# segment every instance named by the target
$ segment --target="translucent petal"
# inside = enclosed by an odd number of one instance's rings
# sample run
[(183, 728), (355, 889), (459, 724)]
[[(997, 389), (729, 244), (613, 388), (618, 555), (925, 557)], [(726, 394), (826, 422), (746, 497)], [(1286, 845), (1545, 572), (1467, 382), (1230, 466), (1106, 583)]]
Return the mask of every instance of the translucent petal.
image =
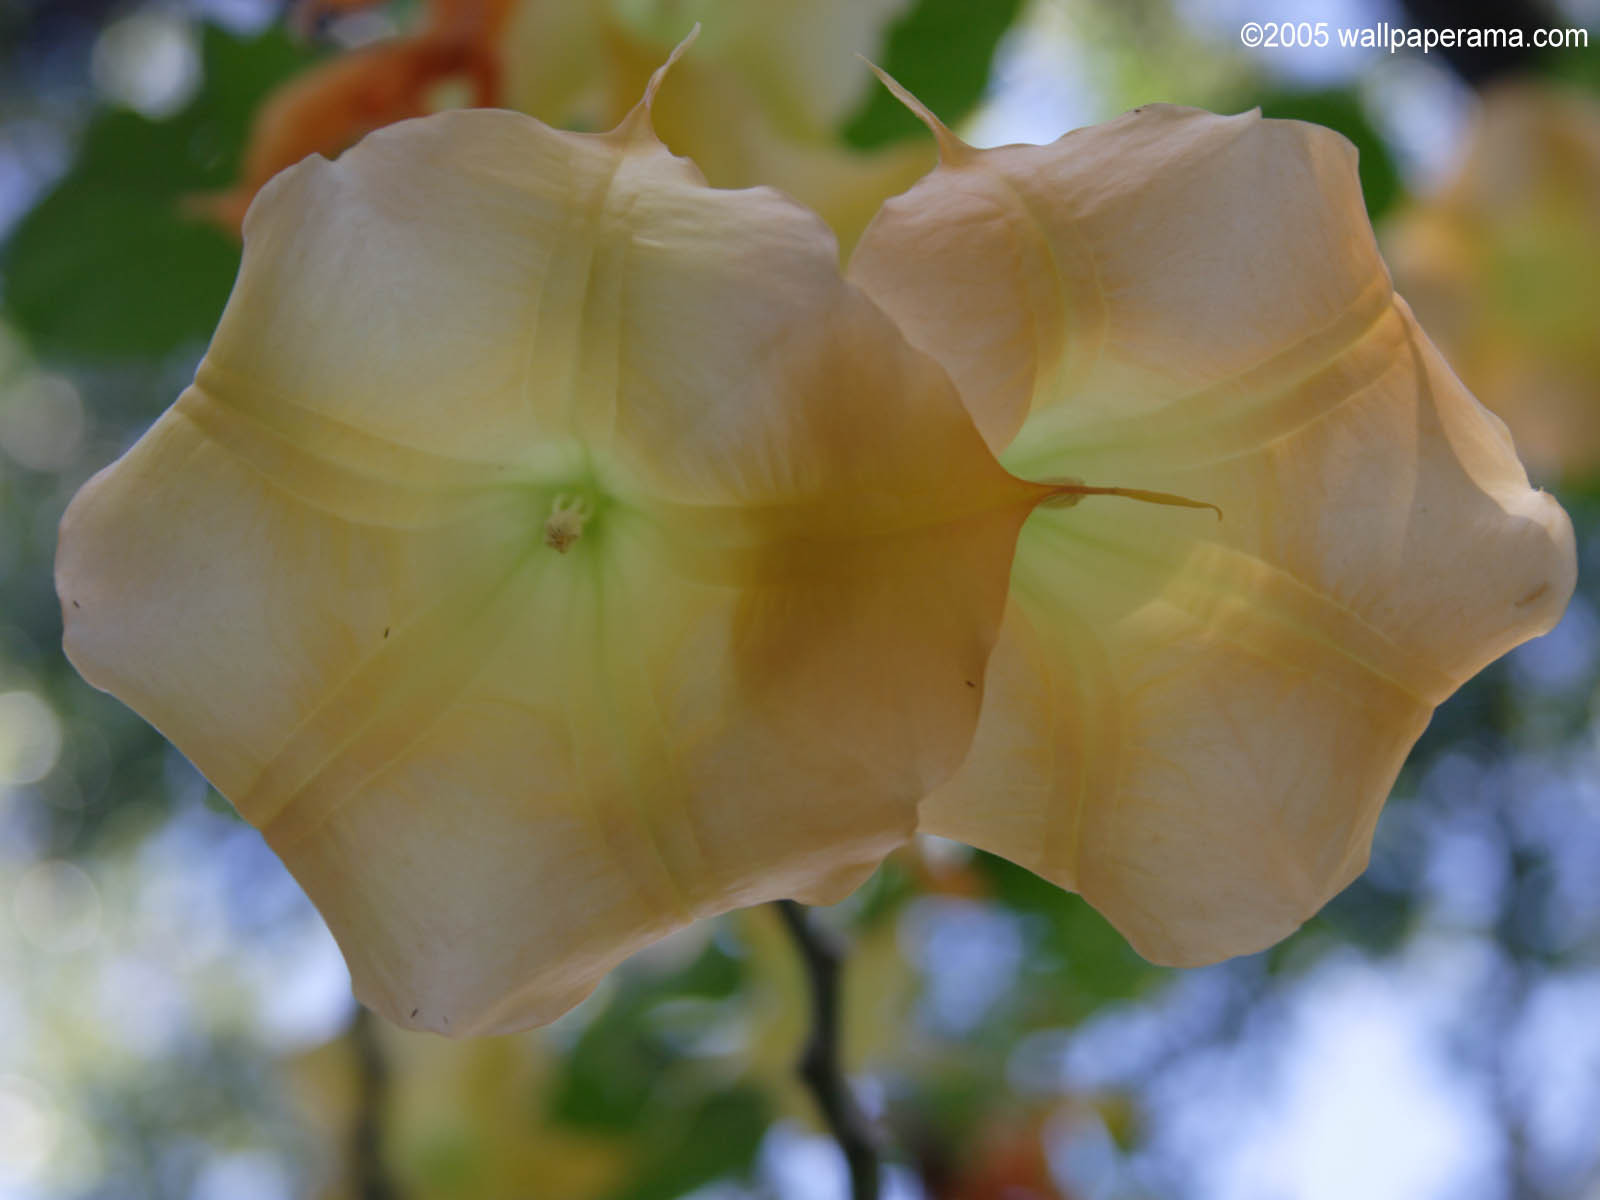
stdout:
[(518, 114), (463, 111), (387, 128), (331, 163), (312, 158), (267, 186), (249, 215), (242, 276), (194, 386), (131, 452), (85, 487), (64, 518), (57, 572), (70, 656), (83, 674), (147, 714), (264, 832), (330, 922), (364, 1000), (403, 1024), (455, 1034), (510, 1030), (559, 1016), (625, 955), (691, 919), (774, 897), (837, 900), (912, 830), (918, 798), (959, 764), (978, 714), (981, 672), (999, 625), (1015, 533), (1042, 489), (1010, 478), (990, 456), (944, 373), (838, 274), (833, 237), (815, 217), (773, 191), (715, 192), (655, 140), (643, 108), (609, 136), (558, 133)]
[(1554, 624), (1572, 591), (1575, 567), (1571, 526), (1554, 500), (1530, 489), (1502, 426), (1463, 389), (1392, 292), (1365, 218), (1349, 144), (1316, 126), (1153, 107), (1043, 146), (974, 151), (940, 130), (945, 164), (868, 228), (850, 271), (952, 373), (990, 442), (1019, 474), (1169, 492), (1218, 505), (1224, 516), (1099, 498), (1039, 510), (1025, 527), (978, 735), (964, 768), (923, 805), (923, 828), (991, 849), (1084, 894), (1154, 960), (1190, 965), (1259, 949), (1287, 934), (1360, 872), (1378, 811), (1407, 752), (1438, 703), (1486, 662)]
[[(1386, 308), (1388, 288), (1361, 202), (1353, 147), (1330, 131), (1303, 124), (1153, 105), (1099, 126), (1072, 131), (1049, 147), (1016, 146), (978, 152), (947, 139), (943, 167), (884, 208), (851, 260), (850, 273), (892, 314), (914, 344), (937, 355), (951, 370), (992, 446), (1008, 446), (1031, 410), (1059, 405), (1055, 420), (1106, 438), (1126, 427), (1136, 435), (1148, 418), (1193, 420), (1205, 402), (1214, 417), (1249, 415), (1277, 381), (1347, 342)], [(924, 299), (936, 287), (948, 300), (932, 305)], [(1188, 402), (1178, 415), (1166, 412), (1179, 397)]]

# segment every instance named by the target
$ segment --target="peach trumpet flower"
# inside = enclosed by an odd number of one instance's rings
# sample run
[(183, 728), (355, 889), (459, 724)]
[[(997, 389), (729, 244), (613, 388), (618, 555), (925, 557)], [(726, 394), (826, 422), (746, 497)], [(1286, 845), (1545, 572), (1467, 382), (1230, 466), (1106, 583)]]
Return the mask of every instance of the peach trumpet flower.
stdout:
[(909, 192), (890, 201), (863, 236), (847, 271), (917, 345), (946, 366), (1000, 461), (1023, 478), (1089, 477), (1201, 498), (1220, 506), (1227, 519), (1135, 504), (1042, 505), (1024, 525), (976, 742), (962, 769), (922, 804), (921, 828), (995, 852), (1085, 896), (1153, 962), (1190, 966), (1265, 948), (1294, 930), (1364, 869), (1377, 816), (1402, 762), (1439, 703), (1491, 660), (1555, 624), (1573, 591), (1576, 566), (1571, 523), (1553, 498), (1530, 487), (1504, 426), (1464, 389), (1393, 290), (1364, 211), (1352, 145), (1318, 125), (1153, 105), (1046, 145), (972, 149), (903, 93), (937, 135), (943, 164)]
[(194, 385), (128, 454), (85, 487), (64, 518), (57, 573), (72, 661), (159, 726), (270, 840), (329, 920), (365, 1001), (402, 1024), (456, 1034), (510, 1030), (559, 1016), (625, 955), (692, 919), (771, 898), (838, 899), (920, 825), (998, 852), (1087, 897), (1154, 960), (1197, 964), (1280, 939), (1360, 871), (1381, 801), (1434, 706), (1484, 663), (1555, 622), (1574, 586), (1572, 529), (1557, 504), (1529, 487), (1503, 428), (1462, 389), (1394, 294), (1365, 217), (1349, 144), (1316, 126), (1155, 107), (1044, 146), (973, 151), (932, 120), (944, 164), (879, 214), (840, 279), (834, 237), (816, 216), (772, 190), (716, 191), (653, 135), (657, 72), (642, 104), (610, 135), (566, 134), (514, 113), (448, 113), (380, 130), (334, 163), (313, 158), (273, 180), (248, 215), (242, 275)]
[(265, 836), (330, 923), (363, 1001), (402, 1025), (459, 1035), (513, 1030), (555, 1019), (626, 955), (694, 919), (778, 897), (838, 901), (914, 830), (918, 800), (961, 762), (978, 715), (983, 670), (1001, 616), (1016, 529), (1046, 488), (1008, 476), (985, 447), (945, 373), (839, 274), (835, 238), (817, 217), (773, 190), (717, 191), (655, 138), (648, 115), (660, 72), (642, 104), (611, 134), (562, 133), (516, 112), (461, 110), (384, 128), (332, 162), (312, 157), (271, 181), (248, 213), (241, 275), (193, 385), (125, 456), (85, 485), (64, 516), (56, 571), (70, 658), (87, 680), (121, 697), (165, 733)]

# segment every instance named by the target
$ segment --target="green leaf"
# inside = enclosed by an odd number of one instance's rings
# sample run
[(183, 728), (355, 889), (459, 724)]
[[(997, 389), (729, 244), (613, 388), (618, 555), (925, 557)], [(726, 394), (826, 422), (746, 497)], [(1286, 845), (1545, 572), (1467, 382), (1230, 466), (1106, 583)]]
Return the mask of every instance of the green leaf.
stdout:
[[(944, 121), (953, 124), (969, 114), (984, 95), (997, 42), (1018, 16), (1022, 0), (922, 0), (889, 30), (882, 66)], [(885, 90), (876, 87), (855, 115), (846, 122), (841, 133), (849, 144), (864, 149), (923, 134), (922, 125)]]
[(1550, 78), (1572, 84), (1585, 89), (1592, 95), (1600, 95), (1600, 54), (1591, 53), (1585, 48), (1563, 50), (1552, 54), (1548, 60), (1544, 72)]
[(98, 360), (161, 356), (209, 337), (229, 293), (240, 255), (236, 240), (213, 226), (184, 215), (183, 197), (225, 188), (234, 180), (251, 120), (261, 99), (274, 85), (309, 65), (314, 56), (276, 31), (246, 40), (207, 26), (202, 40), (204, 85), (181, 114), (159, 123), (125, 110), (105, 110), (90, 125), (72, 170), (17, 227), (1, 259), (7, 316), (43, 356)]
[(632, 1182), (613, 1195), (612, 1200), (673, 1200), (720, 1178), (745, 1175), (753, 1163), (771, 1116), (768, 1101), (762, 1093), (750, 1087), (735, 1087), (710, 1096), (686, 1121), (671, 1128), (656, 1126), (652, 1150), (647, 1150)]
[(673, 975), (653, 980), (625, 975), (610, 1004), (586, 1029), (567, 1057), (564, 1073), (550, 1100), (549, 1115), (554, 1121), (594, 1132), (620, 1132), (636, 1127), (659, 1093), (662, 1081), (683, 1056), (652, 1017), (664, 1002), (687, 999), (722, 1000), (733, 994), (743, 982), (743, 963), (713, 943), (690, 965)]
[(1076, 894), (1068, 892), (1015, 864), (983, 851), (974, 858), (975, 869), (989, 884), (994, 901), (1035, 921), (1035, 952), (1029, 959), (1031, 973), (1051, 976), (1051, 987), (1036, 990), (1047, 996), (1055, 1011), (1034, 1017), (1075, 1023), (1106, 1004), (1137, 996), (1161, 977), (1162, 971), (1139, 956), (1105, 919)]

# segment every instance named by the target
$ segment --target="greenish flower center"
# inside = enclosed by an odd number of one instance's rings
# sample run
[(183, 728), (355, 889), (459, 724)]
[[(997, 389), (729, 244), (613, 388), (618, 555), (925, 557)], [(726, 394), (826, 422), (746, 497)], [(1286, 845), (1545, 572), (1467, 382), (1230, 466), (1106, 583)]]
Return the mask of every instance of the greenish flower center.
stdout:
[(557, 495), (553, 501), (550, 514), (544, 525), (543, 538), (544, 544), (564, 555), (581, 536), (585, 525), (593, 514), (592, 508), (583, 497), (563, 493)]
[(622, 482), (612, 465), (575, 439), (553, 439), (538, 446), (529, 464), (534, 490), (531, 499), (533, 519), (538, 522), (537, 543), (564, 556), (580, 546), (594, 546), (618, 504)]

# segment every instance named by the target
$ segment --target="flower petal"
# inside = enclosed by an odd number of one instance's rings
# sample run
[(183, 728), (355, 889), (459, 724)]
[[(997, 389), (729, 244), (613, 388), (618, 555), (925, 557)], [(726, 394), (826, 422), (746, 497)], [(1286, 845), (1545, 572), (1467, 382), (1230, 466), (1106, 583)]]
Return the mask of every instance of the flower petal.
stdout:
[(1349, 145), (1316, 126), (1153, 107), (1045, 146), (973, 151), (942, 132), (946, 163), (868, 229), (850, 271), (952, 373), (990, 442), (1020, 474), (1174, 493), (1218, 505), (1224, 516), (1104, 499), (1041, 509), (1025, 526), (978, 736), (965, 767), (923, 805), (922, 828), (989, 848), (1085, 894), (1151, 959), (1189, 965), (1262, 948), (1293, 930), (1362, 869), (1378, 811), (1407, 752), (1438, 702), (1491, 659), (1553, 625), (1571, 593), (1575, 569), (1571, 525), (1551, 498), (1530, 490), (1503, 428), (1466, 393), (1392, 293), (1365, 219)]
[(1103, 125), (1072, 131), (1049, 147), (1013, 146), (977, 152), (944, 135), (944, 165), (911, 191), (890, 201), (855, 251), (849, 272), (900, 324), (913, 344), (938, 356), (951, 371), (992, 446), (1005, 448), (1033, 409), (1062, 405), (1057, 419), (1074, 426), (1159, 427), (1174, 399), (1205, 391), (1217, 417), (1260, 408), (1273, 383), (1344, 343), (1383, 313), (1389, 288), (1371, 240), (1348, 142), (1314, 126), (1151, 104)]
[(330, 922), (364, 1000), (403, 1024), (456, 1034), (506, 1030), (554, 1019), (625, 955), (693, 918), (780, 896), (835, 900), (911, 832), (918, 798), (958, 765), (978, 716), (980, 674), (998, 629), (1015, 532), (1043, 488), (1012, 479), (989, 455), (946, 375), (837, 273), (834, 239), (816, 218), (773, 191), (716, 192), (654, 140), (643, 108), (609, 136), (562, 134), (513, 113), (459, 112), (388, 128), (331, 163), (311, 159), (269, 184), (248, 217), (242, 276), (194, 387), (127, 456), (86, 487), (65, 516), (57, 573), (73, 663), (154, 720), (269, 838)]
[(459, 80), (471, 86), (474, 104), (494, 104), (499, 92), (498, 67), (491, 43), (494, 25), (485, 18), (484, 23), (440, 20), (414, 35), (366, 46), (317, 66), (274, 90), (259, 108), (251, 125), (240, 180), (226, 192), (189, 197), (188, 207), (236, 233), (257, 191), (274, 175), (312, 153), (336, 155), (368, 133), (387, 124), (430, 112), (429, 94), (445, 83)]

